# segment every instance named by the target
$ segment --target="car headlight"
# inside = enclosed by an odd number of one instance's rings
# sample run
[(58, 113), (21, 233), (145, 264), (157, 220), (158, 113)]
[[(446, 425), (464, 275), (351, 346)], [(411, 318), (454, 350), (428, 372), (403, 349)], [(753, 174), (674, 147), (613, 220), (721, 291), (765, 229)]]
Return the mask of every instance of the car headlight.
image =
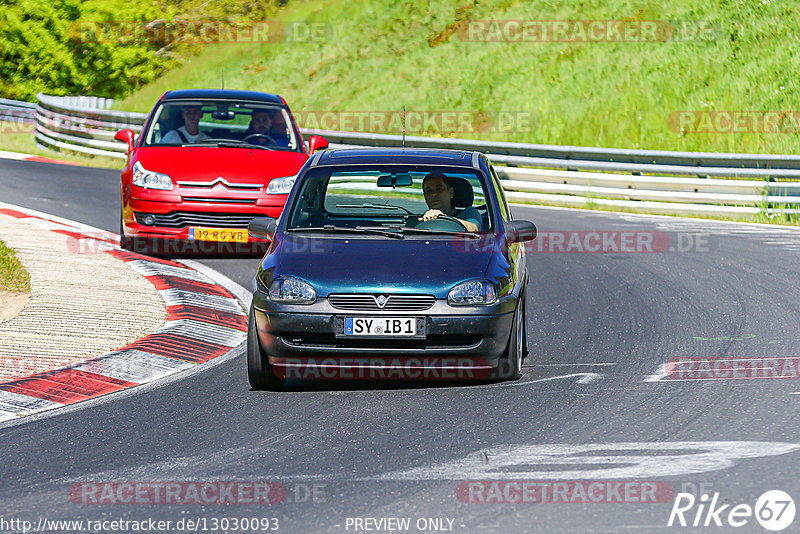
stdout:
[(497, 293), (495, 287), (491, 282), (484, 280), (471, 280), (457, 285), (448, 293), (448, 303), (451, 305), (486, 305), (493, 304), (497, 299)]
[(268, 184), (266, 190), (267, 194), (289, 194), (296, 180), (297, 176), (293, 175), (294, 176), (281, 177), (273, 178)]
[(309, 284), (303, 281), (293, 278), (279, 278), (272, 282), (269, 292), (270, 300), (277, 302), (281, 302), (301, 304), (310, 304), (316, 301), (316, 293), (313, 287)]
[(173, 184), (171, 179), (168, 175), (146, 170), (138, 160), (133, 167), (133, 184), (143, 188), (166, 190), (173, 190)]

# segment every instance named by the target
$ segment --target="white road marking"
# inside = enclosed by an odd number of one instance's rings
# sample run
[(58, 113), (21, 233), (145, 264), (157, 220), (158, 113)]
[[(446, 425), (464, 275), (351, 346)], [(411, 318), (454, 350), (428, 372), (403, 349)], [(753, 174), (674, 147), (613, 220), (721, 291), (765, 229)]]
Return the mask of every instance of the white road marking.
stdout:
[(800, 444), (776, 442), (723, 441), (695, 442), (634, 442), (589, 444), (501, 445), (454, 460), (436, 465), (392, 472), (367, 480), (491, 480), (512, 479), (545, 480), (613, 479), (667, 477), (720, 470), (732, 467), (741, 459), (780, 455), (800, 450)]
[[(599, 373), (585, 372), (587, 373), (574, 373), (537, 379), (527, 380), (523, 377), (522, 379), (512, 382), (504, 382), (474, 386), (463, 386), (472, 389), (498, 388), (507, 387), (515, 387), (526, 386), (532, 384), (570, 378), (581, 377), (574, 383), (584, 384), (588, 384), (605, 376)], [(429, 391), (446, 391), (454, 388), (446, 388), (444, 389), (435, 389)]]

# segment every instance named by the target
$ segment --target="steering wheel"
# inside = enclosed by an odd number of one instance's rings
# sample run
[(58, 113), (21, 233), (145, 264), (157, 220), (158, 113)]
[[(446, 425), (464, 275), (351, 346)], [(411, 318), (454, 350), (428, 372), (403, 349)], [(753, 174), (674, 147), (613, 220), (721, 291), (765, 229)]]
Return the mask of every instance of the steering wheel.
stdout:
[(465, 226), (457, 219), (451, 216), (445, 215), (439, 215), (436, 219), (432, 219), (427, 221), (421, 221), (414, 226), (417, 228), (446, 231), (465, 232), (467, 231)]
[(242, 141), (245, 142), (250, 142), (250, 144), (259, 144), (257, 143), (253, 143), (247, 140), (252, 138), (257, 139), (264, 139), (268, 141), (268, 145), (277, 145), (277, 141), (268, 135), (259, 133), (254, 133), (246, 136)]

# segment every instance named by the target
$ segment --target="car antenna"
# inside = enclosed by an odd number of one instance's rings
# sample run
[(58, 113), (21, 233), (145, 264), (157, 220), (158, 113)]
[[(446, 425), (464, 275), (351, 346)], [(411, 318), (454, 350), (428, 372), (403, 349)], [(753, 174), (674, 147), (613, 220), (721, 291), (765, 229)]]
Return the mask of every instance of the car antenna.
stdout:
[(406, 112), (406, 108), (404, 105), (403, 110), (403, 122), (402, 141), (402, 147), (404, 150), (405, 144), (405, 124)]
[(224, 72), (224, 68), (221, 68), (221, 80), (222, 90), (226, 89), (225, 88)]

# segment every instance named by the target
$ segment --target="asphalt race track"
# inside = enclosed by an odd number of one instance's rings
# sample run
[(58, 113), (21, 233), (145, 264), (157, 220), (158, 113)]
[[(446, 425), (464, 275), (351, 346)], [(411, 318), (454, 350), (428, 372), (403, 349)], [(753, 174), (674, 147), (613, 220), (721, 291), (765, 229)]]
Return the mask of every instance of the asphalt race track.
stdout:
[[(404, 523), (386, 522), (387, 518), (409, 519), (409, 532), (640, 532), (684, 530), (667, 526), (679, 491), (697, 495), (694, 507), (682, 496), (687, 524), (713, 525), (695, 530), (763, 532), (755, 516), (733, 519), (728, 514), (736, 504), (790, 514), (772, 499), (757, 501), (767, 490), (780, 490), (800, 499), (800, 427), (796, 413), (800, 381), (762, 378), (750, 368), (706, 381), (702, 372), (666, 375), (662, 366), (673, 358), (770, 359), (783, 367), (799, 345), (800, 231), (716, 222), (516, 206), (514, 216), (533, 220), (543, 234), (544, 251), (529, 255), (528, 313), (530, 354), (522, 380), (506, 384), (444, 383), (307, 382), (280, 393), (250, 391), (244, 355), (167, 385), (88, 407), (0, 429), (0, 500), (5, 520), (165, 520), (176, 521), (242, 518), (278, 518), (279, 532), (399, 531)], [(0, 199), (117, 232), (119, 171), (0, 160)], [(83, 491), (92, 483), (220, 482), (275, 482), (280, 495), (275, 504), (93, 504)], [(584, 240), (592, 231), (611, 240), (631, 230), (684, 249), (639, 253), (559, 252), (553, 236)], [(259, 259), (203, 260), (248, 289)], [(717, 495), (716, 506), (729, 505), (714, 518), (700, 511), (700, 494)], [(747, 521), (735, 530), (728, 521)]]

